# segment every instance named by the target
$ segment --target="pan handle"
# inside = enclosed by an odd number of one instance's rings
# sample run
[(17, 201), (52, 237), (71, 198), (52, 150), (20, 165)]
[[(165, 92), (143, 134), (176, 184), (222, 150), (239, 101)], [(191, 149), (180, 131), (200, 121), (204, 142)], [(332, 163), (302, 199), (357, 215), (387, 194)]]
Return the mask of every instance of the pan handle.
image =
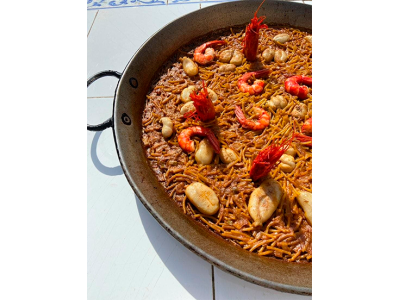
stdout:
[[(113, 76), (119, 79), (120, 79), (122, 74), (116, 71), (108, 70), (97, 73), (97, 74), (94, 75), (87, 80), (87, 87), (88, 87), (95, 81), (103, 77), (109, 76)], [(100, 124), (96, 125), (91, 125), (87, 124), (87, 130), (92, 131), (101, 131), (112, 126), (112, 117)]]

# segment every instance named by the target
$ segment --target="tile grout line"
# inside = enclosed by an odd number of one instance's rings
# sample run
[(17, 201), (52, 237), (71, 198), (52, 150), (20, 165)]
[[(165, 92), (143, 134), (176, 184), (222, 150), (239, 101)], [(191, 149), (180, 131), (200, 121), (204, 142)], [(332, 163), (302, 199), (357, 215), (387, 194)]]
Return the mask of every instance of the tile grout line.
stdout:
[(97, 17), (99, 11), (97, 10), (96, 14), (90, 28), (88, 33), (87, 36), (88, 37), (90, 33), (94, 23)]
[(215, 284), (214, 271), (214, 267), (215, 266), (211, 265), (212, 277), (212, 299), (215, 300)]

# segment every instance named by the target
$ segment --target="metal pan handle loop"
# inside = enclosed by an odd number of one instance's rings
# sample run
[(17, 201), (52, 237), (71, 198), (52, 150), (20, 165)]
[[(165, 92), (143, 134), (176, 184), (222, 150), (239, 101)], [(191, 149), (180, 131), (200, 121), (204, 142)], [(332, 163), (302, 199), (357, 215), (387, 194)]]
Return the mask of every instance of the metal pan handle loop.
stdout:
[[(120, 79), (122, 74), (116, 71), (108, 70), (97, 73), (97, 74), (94, 75), (87, 80), (87, 87), (88, 87), (95, 81), (103, 77), (109, 76), (113, 76), (119, 79)], [(87, 124), (87, 130), (92, 131), (101, 131), (112, 126), (112, 117), (100, 124), (96, 125), (91, 125)]]

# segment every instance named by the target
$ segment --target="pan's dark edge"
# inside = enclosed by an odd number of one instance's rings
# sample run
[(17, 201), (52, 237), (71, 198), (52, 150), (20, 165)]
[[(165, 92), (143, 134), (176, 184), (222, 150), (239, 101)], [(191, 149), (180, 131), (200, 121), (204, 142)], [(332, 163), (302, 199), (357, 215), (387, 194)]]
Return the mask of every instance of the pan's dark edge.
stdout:
[[(185, 238), (168, 225), (168, 224), (158, 212), (147, 202), (145, 197), (140, 190), (135, 182), (132, 178), (124, 162), (118, 140), (118, 117), (116, 114), (118, 103), (118, 92), (126, 70), (129, 66), (136, 55), (148, 42), (163, 29), (161, 29), (146, 40), (133, 56), (124, 69), (123, 74), (117, 85), (114, 96), (112, 119), (112, 127), (116, 149), (121, 166), (126, 177), (133, 190), (141, 202), (150, 213), (165, 230), (188, 249), (208, 262), (216, 266), (220, 269), (249, 282), (269, 288), (284, 292), (305, 295), (312, 295), (312, 288), (288, 285), (262, 279), (237, 269), (210, 255), (205, 252), (186, 240)], [(179, 19), (200, 12), (198, 11), (194, 11), (179, 18)], [(202, 8), (203, 11), (208, 10), (215, 9), (215, 5), (207, 8)], [(302, 6), (305, 4), (293, 3), (289, 4), (297, 6), (296, 5)], [(229, 3), (218, 4), (218, 6), (230, 5)], [(165, 27), (176, 21), (175, 20), (165, 26)], [(280, 2), (278, 1), (268, 1), (271, 2)]]

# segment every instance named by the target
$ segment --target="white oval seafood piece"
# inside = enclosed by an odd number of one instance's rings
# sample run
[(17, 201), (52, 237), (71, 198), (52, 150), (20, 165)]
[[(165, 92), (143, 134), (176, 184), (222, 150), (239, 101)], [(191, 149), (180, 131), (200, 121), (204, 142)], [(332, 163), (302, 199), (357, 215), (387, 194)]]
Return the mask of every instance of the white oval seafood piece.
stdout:
[(225, 65), (221, 65), (218, 70), (219, 72), (224, 73), (232, 72), (236, 69), (236, 65), (232, 64), (223, 64)]
[(208, 88), (207, 89), (208, 94), (209, 98), (213, 101), (211, 102), (214, 102), (218, 100), (218, 96), (212, 89)]
[(164, 117), (160, 119), (160, 120), (163, 125), (162, 130), (162, 134), (164, 138), (168, 138), (172, 135), (174, 130), (173, 123), (171, 119), (167, 117)]
[(213, 148), (211, 144), (207, 138), (204, 138), (200, 143), (198, 148), (195, 154), (195, 159), (198, 164), (209, 165), (212, 161), (214, 156), (214, 152)]
[(222, 63), (226, 63), (230, 61), (233, 55), (233, 49), (229, 49), (225, 50), (221, 52), (220, 51), (219, 57), (219, 61), (224, 62)]
[(191, 111), (195, 111), (196, 109), (194, 105), (194, 102), (192, 101), (190, 101), (186, 103), (181, 107), (180, 113), (183, 115)]
[(191, 101), (190, 94), (191, 94), (198, 89), (197, 88), (195, 85), (191, 85), (187, 87), (181, 92), (181, 98), (182, 102), (186, 103), (187, 102)]
[(293, 117), (304, 119), (308, 111), (308, 110), (307, 106), (303, 103), (299, 103), (301, 104), (298, 104), (293, 108), (292, 113), (291, 113)]
[(219, 209), (219, 200), (217, 196), (213, 190), (204, 184), (199, 182), (195, 182), (186, 187), (185, 193), (189, 200), (200, 212), (204, 214), (211, 215), (215, 214)]
[(225, 148), (222, 148), (220, 153), (219, 154), (220, 157), (223, 163), (228, 164), (233, 162), (237, 160), (238, 158), (237, 154), (232, 149), (223, 147)]
[(274, 41), (282, 44), (287, 42), (290, 38), (289, 34), (283, 33), (281, 34), (276, 35), (273, 39)]
[(274, 57), (274, 61), (278, 63), (285, 63), (287, 61), (288, 57), (287, 53), (286, 52), (286, 51), (279, 49), (275, 51)]
[(264, 181), (259, 187), (254, 190), (250, 196), (248, 205), (249, 215), (253, 218), (254, 222), (254, 226), (259, 226), (270, 218), (276, 209), (280, 202), (283, 194), (281, 187), (277, 181), (271, 178)]
[(289, 147), (286, 151), (285, 154), (290, 155), (294, 157), (295, 157), (297, 153), (295, 149), (293, 147)]
[(280, 95), (276, 95), (278, 96), (272, 96), (270, 100), (265, 103), (273, 109), (275, 109), (274, 110), (279, 108), (282, 109), (286, 107), (288, 103), (284, 96)]
[(183, 69), (187, 75), (192, 76), (194, 76), (198, 74), (198, 67), (196, 63), (189, 58), (185, 57), (182, 59), (182, 63)]
[(309, 224), (312, 226), (312, 193), (310, 193), (306, 191), (301, 191), (297, 197), (297, 199), (300, 205), (304, 211), (305, 212), (305, 216)]
[(263, 51), (262, 56), (267, 63), (272, 61), (274, 59), (275, 51), (275, 50), (271, 48), (268, 48)]
[(242, 52), (238, 50), (234, 50), (233, 56), (232, 57), (230, 61), (230, 64), (233, 64), (237, 66), (241, 65), (243, 61), (244, 56)]
[(288, 173), (292, 172), (296, 165), (295, 161), (293, 156), (287, 154), (283, 154), (280, 158), (280, 168), (283, 172)]

